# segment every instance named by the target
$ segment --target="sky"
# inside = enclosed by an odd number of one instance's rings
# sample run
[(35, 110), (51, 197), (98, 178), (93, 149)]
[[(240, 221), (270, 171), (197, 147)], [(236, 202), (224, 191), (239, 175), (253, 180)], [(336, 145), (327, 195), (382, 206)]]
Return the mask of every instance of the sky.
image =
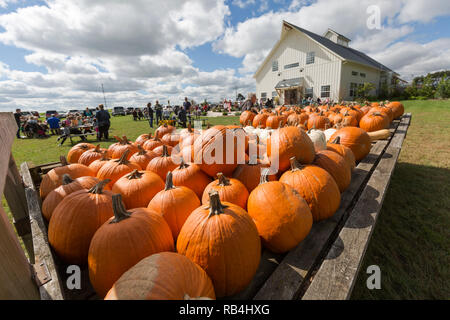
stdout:
[(173, 0), (158, 1), (148, 0), (123, 1), (119, 0), (0, 0), (0, 111), (25, 110), (69, 109), (91, 107), (103, 102), (102, 83), (104, 88), (107, 106), (141, 106), (157, 100), (173, 105), (181, 103), (185, 96), (200, 102), (206, 99), (211, 102), (234, 98), (237, 92), (245, 95), (256, 90), (253, 74), (280, 37), (282, 20), (322, 35), (329, 27), (351, 39), (350, 46), (367, 54), (400, 74), (403, 79), (409, 80), (415, 76), (450, 68), (450, 0)]

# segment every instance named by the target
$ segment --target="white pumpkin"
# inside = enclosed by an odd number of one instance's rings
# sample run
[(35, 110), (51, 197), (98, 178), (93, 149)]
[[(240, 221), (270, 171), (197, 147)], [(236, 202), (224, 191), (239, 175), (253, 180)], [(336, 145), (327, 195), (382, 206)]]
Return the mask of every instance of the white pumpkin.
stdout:
[(242, 129), (248, 134), (253, 134), (255, 130), (258, 130), (252, 126), (247, 126)]
[(337, 129), (331, 128), (324, 131), (324, 132), (326, 139), (326, 141), (330, 141), (329, 140), (333, 134), (337, 131)]
[(310, 129), (307, 133), (314, 145), (316, 151), (326, 150), (327, 148), (327, 140), (324, 132), (320, 130), (314, 129)]

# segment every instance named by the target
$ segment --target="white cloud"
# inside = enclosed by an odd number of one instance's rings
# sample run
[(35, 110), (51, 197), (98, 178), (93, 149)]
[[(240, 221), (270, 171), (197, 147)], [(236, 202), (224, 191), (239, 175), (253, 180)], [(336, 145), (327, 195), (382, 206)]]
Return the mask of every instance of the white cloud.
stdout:
[(232, 5), (237, 6), (242, 9), (250, 5), (254, 5), (255, 4), (255, 0), (233, 0), (232, 3)]

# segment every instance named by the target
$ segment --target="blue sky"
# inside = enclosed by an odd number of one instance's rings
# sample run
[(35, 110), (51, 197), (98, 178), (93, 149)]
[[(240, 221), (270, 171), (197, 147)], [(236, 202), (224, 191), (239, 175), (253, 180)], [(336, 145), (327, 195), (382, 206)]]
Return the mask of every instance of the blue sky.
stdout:
[[(206, 98), (217, 101), (224, 98), (234, 98), (235, 88), (245, 95), (255, 89), (253, 74), (279, 37), (282, 19), (322, 35), (328, 26), (352, 39), (351, 46), (366, 53), (398, 72), (407, 79), (414, 75), (450, 68), (450, 1), (446, 0), (314, 0), (175, 0), (167, 1), (137, 0), (126, 2), (118, 0), (103, 1), (99, 0), (49, 0), (45, 1), (0, 0), (0, 110), (11, 110), (16, 107), (37, 108), (95, 105), (102, 96), (98, 89), (104, 83), (110, 99), (118, 104), (137, 105), (156, 100), (179, 102), (186, 96), (199, 100)], [(374, 5), (380, 9), (382, 24), (380, 29), (370, 31), (366, 26), (367, 8)]]

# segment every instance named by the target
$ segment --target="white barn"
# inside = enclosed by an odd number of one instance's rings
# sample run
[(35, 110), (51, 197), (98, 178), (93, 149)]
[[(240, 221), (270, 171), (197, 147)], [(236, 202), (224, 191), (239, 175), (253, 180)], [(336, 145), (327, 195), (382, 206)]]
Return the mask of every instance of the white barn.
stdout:
[(393, 80), (398, 74), (365, 54), (349, 47), (350, 39), (330, 29), (322, 36), (316, 34), (284, 21), (283, 20), (281, 35), (279, 40), (254, 74), (256, 81), (256, 93), (258, 98), (264, 101), (268, 98), (278, 97), (279, 103), (288, 105), (300, 103), (303, 98), (311, 96), (315, 101), (319, 96), (322, 100), (328, 98), (334, 101), (349, 101), (354, 100), (356, 89), (365, 82), (370, 82), (376, 87), (370, 94), (376, 96), (383, 83), (391, 85)]

